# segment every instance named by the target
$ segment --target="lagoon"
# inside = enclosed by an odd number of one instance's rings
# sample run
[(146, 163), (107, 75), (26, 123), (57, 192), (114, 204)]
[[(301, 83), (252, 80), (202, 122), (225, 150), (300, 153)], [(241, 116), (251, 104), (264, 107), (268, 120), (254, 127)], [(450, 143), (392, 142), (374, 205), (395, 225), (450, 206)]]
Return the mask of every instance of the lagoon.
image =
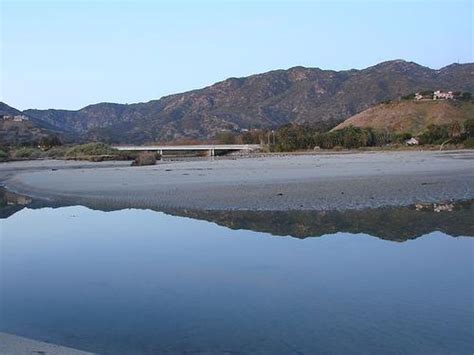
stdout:
[(243, 229), (242, 225), (229, 224), (233, 229), (208, 221), (170, 215), (149, 210), (128, 209), (108, 212), (93, 210), (80, 206), (56, 208), (24, 209), (0, 221), (1, 299), (0, 331), (102, 354), (212, 353), (333, 354), (385, 353), (392, 354), (446, 353), (471, 354), (474, 348), (473, 311), (474, 241), (469, 235), (454, 237), (439, 231), (428, 232), (414, 239), (386, 240), (362, 233), (336, 232), (299, 239), (288, 235), (293, 229), (265, 231), (265, 228)]

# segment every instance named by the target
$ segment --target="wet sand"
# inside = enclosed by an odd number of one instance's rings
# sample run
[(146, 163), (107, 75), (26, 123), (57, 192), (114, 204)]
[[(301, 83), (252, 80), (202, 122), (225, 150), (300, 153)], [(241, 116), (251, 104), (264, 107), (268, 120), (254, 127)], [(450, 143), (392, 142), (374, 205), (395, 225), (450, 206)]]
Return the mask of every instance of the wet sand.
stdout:
[(382, 152), (368, 152), (344, 154), (318, 154), (275, 156), (259, 156), (243, 158), (217, 158), (213, 160), (175, 161), (164, 161), (154, 166), (142, 167), (130, 167), (128, 162), (87, 163), (54, 161), (4, 163), (0, 165), (0, 182), (10, 190), (38, 198), (47, 199), (60, 203), (117, 208), (133, 207), (162, 209), (249, 210), (283, 211), (288, 210), (338, 210), (372, 208), (387, 206), (404, 206), (413, 204), (472, 199), (474, 195), (474, 150), (441, 152), (425, 151)]

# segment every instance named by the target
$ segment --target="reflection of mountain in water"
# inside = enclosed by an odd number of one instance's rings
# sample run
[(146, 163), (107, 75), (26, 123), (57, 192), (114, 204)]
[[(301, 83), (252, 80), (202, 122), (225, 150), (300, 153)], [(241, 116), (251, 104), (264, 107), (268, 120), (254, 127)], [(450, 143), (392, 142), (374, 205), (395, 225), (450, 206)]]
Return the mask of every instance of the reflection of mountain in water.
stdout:
[[(474, 200), (449, 204), (430, 204), (405, 207), (391, 207), (361, 210), (334, 211), (218, 211), (176, 210), (167, 212), (174, 215), (209, 221), (233, 229), (241, 229), (299, 238), (313, 237), (340, 232), (363, 233), (375, 236), (382, 239), (397, 241), (404, 241), (416, 238), (434, 231), (441, 231), (452, 236), (474, 236)], [(0, 218), (6, 218), (27, 206), (31, 208), (39, 208), (47, 206), (61, 207), (57, 205), (51, 205), (42, 201), (33, 201), (29, 198), (0, 189)], [(85, 206), (94, 209), (108, 211), (133, 207), (102, 204)]]
[(0, 218), (7, 218), (11, 215), (22, 209), (26, 206), (32, 203), (32, 199), (28, 198), (28, 197), (12, 193), (0, 188)]
[(396, 241), (403, 241), (421, 236), (434, 231), (441, 231), (452, 236), (474, 236), (474, 201), (466, 201), (455, 204), (421, 205), (409, 207), (396, 207), (360, 210), (338, 211), (281, 211), (277, 212), (263, 211), (187, 211), (174, 213), (183, 216), (207, 220), (234, 229), (243, 229), (269, 233), (274, 235), (287, 236), (302, 238), (318, 236), (340, 232), (359, 233), (369, 234), (384, 239)]

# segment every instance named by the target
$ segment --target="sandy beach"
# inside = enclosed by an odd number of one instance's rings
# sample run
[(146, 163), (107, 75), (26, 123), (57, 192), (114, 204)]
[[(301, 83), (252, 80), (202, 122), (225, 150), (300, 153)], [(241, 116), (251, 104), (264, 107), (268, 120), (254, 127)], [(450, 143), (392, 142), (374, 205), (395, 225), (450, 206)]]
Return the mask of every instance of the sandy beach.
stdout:
[(10, 190), (38, 198), (66, 204), (79, 204), (109, 208), (124, 208), (128, 207), (161, 209), (254, 210), (282, 211), (289, 210), (338, 210), (372, 208), (387, 206), (405, 206), (410, 204), (472, 199), (474, 195), (474, 151), (404, 151), (400, 152), (359, 152), (355, 153), (261, 156), (242, 158), (222, 158), (187, 161), (163, 161), (154, 166), (140, 167), (130, 167), (128, 162), (107, 162), (99, 163), (52, 161), (13, 162), (0, 164), (0, 182)]

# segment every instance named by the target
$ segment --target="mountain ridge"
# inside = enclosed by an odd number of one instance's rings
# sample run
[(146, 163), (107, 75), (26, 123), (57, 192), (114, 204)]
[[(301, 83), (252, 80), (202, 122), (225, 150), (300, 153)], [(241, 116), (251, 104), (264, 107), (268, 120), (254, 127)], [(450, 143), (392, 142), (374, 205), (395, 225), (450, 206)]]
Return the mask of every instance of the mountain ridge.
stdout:
[(88, 105), (79, 110), (28, 110), (22, 111), (38, 125), (44, 125), (72, 136), (77, 140), (100, 140), (113, 143), (141, 143), (155, 141), (170, 141), (180, 139), (210, 139), (223, 131), (237, 131), (256, 128), (270, 129), (289, 123), (312, 125), (322, 130), (328, 130), (349, 117), (385, 100), (394, 100), (414, 91), (432, 89), (468, 91), (474, 92), (474, 63), (448, 65), (437, 70), (402, 60), (381, 62), (368, 68), (337, 71), (297, 66), (287, 69), (280, 69), (238, 78), (229, 78), (203, 88), (165, 96), (155, 100), (131, 104), (101, 103)]

